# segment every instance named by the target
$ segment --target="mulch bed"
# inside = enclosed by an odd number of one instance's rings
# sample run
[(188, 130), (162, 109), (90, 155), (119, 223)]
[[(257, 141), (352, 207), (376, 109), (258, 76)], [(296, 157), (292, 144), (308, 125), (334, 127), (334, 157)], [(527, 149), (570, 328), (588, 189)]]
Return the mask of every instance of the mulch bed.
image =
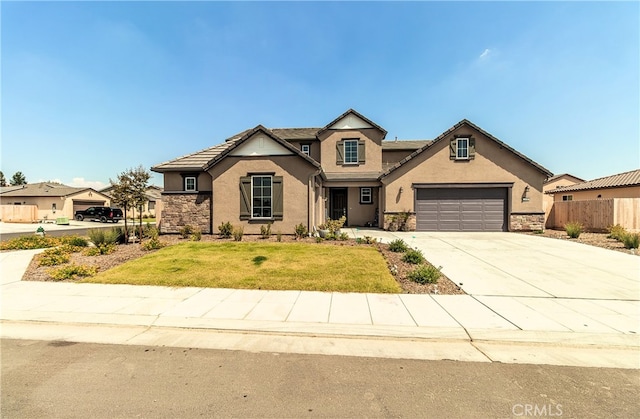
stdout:
[(609, 233), (602, 233), (584, 232), (576, 239), (570, 238), (564, 230), (545, 230), (541, 233), (528, 232), (523, 234), (534, 235), (538, 235), (551, 238), (571, 241), (612, 250), (614, 250), (628, 254), (639, 255), (638, 249), (626, 249), (622, 242), (607, 237)]
[[(386, 260), (390, 269), (395, 268), (396, 273), (395, 277), (404, 293), (415, 294), (465, 294), (458, 286), (443, 275), (436, 284), (419, 284), (407, 279), (407, 274), (417, 266), (401, 261), (402, 253), (391, 252), (386, 244), (374, 244), (368, 246), (376, 246)], [(75, 264), (97, 266), (101, 272), (129, 261), (143, 256), (151, 252), (143, 250), (139, 244), (130, 244), (128, 245), (118, 245), (112, 254), (97, 256), (86, 256), (79, 253), (72, 253), (70, 262)], [(32, 261), (23, 276), (23, 280), (38, 281), (54, 281), (47, 272), (54, 267), (38, 266), (38, 255)], [(324, 241), (316, 245), (353, 246), (361, 246), (366, 244), (358, 244), (354, 239), (344, 241)], [(160, 240), (169, 245), (187, 241), (178, 235), (161, 235)], [(266, 242), (277, 242), (277, 238), (274, 234), (270, 238), (264, 239), (259, 236), (245, 235), (242, 241), (247, 242), (261, 241)], [(215, 242), (230, 241), (233, 239), (221, 239), (214, 235), (202, 235), (201, 242)], [(295, 242), (295, 237), (288, 235), (281, 237), (282, 242)], [(316, 244), (315, 238), (305, 238), (296, 242)]]

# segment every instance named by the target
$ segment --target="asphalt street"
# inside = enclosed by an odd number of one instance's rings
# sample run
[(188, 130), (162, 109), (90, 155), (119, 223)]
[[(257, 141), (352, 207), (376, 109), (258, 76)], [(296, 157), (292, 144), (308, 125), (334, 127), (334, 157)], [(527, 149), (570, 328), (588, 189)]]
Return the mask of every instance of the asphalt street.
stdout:
[(640, 371), (636, 370), (470, 362), (434, 361), (269, 353), (257, 353), (190, 348), (88, 344), (56, 341), (2, 340), (2, 418), (108, 418), (277, 417), (527, 417), (537, 416), (571, 418), (640, 417), (640, 403), (637, 397), (640, 387)]

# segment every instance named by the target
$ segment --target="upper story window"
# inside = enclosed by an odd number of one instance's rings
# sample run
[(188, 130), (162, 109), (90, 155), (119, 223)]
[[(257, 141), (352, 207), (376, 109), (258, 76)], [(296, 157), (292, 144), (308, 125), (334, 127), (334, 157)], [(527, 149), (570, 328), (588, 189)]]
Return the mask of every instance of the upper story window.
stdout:
[(196, 177), (194, 176), (187, 176), (185, 177), (184, 178), (184, 190), (187, 191), (197, 191)]
[(356, 164), (359, 162), (358, 155), (358, 140), (344, 140), (344, 164)]
[(310, 151), (311, 145), (309, 144), (302, 144), (301, 147), (301, 151), (302, 153), (308, 155), (306, 156), (310, 156)]
[(252, 176), (252, 208), (251, 210), (252, 218), (272, 218), (272, 176)]
[(450, 159), (455, 160), (464, 161), (473, 160), (475, 157), (475, 139), (471, 137), (458, 137), (450, 139)]
[(467, 138), (458, 138), (457, 140), (456, 155), (456, 159), (468, 159), (469, 155), (469, 139)]

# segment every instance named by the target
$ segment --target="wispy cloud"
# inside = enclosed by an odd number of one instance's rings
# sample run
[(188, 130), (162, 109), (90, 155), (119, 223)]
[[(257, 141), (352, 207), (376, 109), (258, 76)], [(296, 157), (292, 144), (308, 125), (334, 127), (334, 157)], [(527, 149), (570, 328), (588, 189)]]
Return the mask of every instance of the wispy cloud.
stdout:
[(96, 190), (99, 190), (104, 188), (108, 186), (108, 185), (103, 182), (99, 181), (93, 181), (84, 179), (86, 178), (80, 177), (76, 177), (74, 178), (73, 178), (69, 186), (78, 187), (83, 187), (92, 188)]
[(484, 60), (482, 59), (487, 59), (487, 58), (492, 52), (492, 50), (487, 48), (480, 54), (479, 59)]

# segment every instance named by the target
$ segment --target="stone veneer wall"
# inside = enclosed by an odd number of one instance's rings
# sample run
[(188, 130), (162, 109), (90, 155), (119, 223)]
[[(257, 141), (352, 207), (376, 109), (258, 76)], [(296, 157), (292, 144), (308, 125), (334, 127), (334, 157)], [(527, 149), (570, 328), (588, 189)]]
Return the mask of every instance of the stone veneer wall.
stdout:
[(545, 222), (545, 217), (544, 213), (535, 213), (531, 214), (511, 214), (510, 219), (510, 231), (530, 231), (543, 230)]
[(186, 224), (200, 229), (202, 233), (211, 234), (211, 203), (212, 197), (210, 192), (198, 193), (162, 193), (163, 207), (161, 217), (160, 233), (178, 233)]
[[(389, 230), (392, 223), (395, 225), (395, 230), (392, 227), (392, 231), (403, 230), (401, 229), (400, 221), (406, 213), (398, 212), (385, 212), (384, 217), (383, 230)], [(407, 220), (405, 224), (405, 228), (403, 231), (416, 231), (416, 213), (410, 212), (408, 216)]]

